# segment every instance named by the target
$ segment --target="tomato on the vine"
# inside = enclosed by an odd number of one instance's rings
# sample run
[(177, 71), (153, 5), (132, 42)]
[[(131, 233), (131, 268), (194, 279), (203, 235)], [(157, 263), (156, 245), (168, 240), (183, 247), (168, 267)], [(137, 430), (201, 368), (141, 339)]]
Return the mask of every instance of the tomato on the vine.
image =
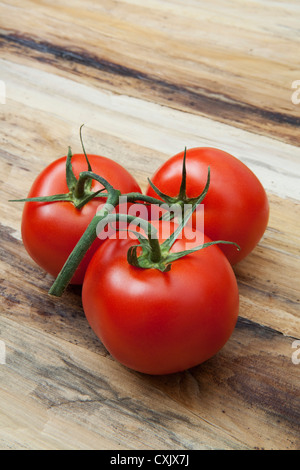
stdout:
[[(173, 199), (173, 203), (178, 202), (183, 204), (198, 196), (205, 185), (208, 167), (210, 167), (211, 179), (209, 189), (203, 201), (204, 207), (204, 230), (207, 236), (213, 240), (227, 240), (237, 243), (240, 247), (240, 251), (236, 250), (234, 246), (224, 245), (220, 246), (223, 251), (233, 265), (245, 258), (255, 247), (263, 236), (267, 226), (269, 215), (269, 205), (266, 193), (261, 183), (253, 172), (242, 162), (230, 154), (221, 150), (213, 148), (194, 148), (186, 150), (186, 178), (184, 190), (179, 194), (182, 181), (184, 151), (167, 160), (155, 173), (151, 179), (156, 188)], [(149, 184), (146, 194), (153, 197), (156, 193), (154, 188)], [(192, 219), (195, 226), (196, 211)]]
[[(49, 202), (39, 202), (33, 201), (25, 202), (22, 219), (22, 225), (21, 229), (24, 246), (33, 260), (47, 272), (56, 277), (79, 240), (96, 213), (99, 206), (103, 203), (103, 199), (94, 198), (79, 208), (67, 199)], [(28, 198), (44, 197), (60, 194), (67, 197), (70, 189), (67, 184), (66, 173), (67, 156), (56, 160), (44, 169), (35, 180), (28, 195)], [(106, 157), (95, 155), (88, 155), (88, 160), (94, 173), (99, 174), (122, 192), (141, 192), (140, 186), (129, 172), (118, 163)], [(97, 238), (84, 257), (72, 279), (72, 284), (81, 284), (90, 259), (103, 240)], [(78, 178), (80, 173), (87, 170), (87, 162), (85, 154), (73, 154), (71, 163), (74, 177)], [(104, 188), (99, 182), (92, 180), (89, 190), (95, 192)]]
[[(128, 250), (139, 243), (130, 236), (125, 239), (109, 239), (96, 251), (87, 269), (83, 285), (82, 296), (84, 312), (91, 327), (114, 358), (129, 368), (148, 374), (167, 374), (181, 371), (200, 364), (215, 355), (229, 339), (235, 327), (238, 315), (239, 299), (237, 282), (231, 265), (217, 245), (206, 247), (185, 256), (172, 262), (171, 269), (164, 272), (158, 269), (137, 267), (128, 263)], [(171, 256), (195, 246), (189, 233), (190, 228), (186, 227), (181, 237), (177, 239), (170, 250)], [(158, 227), (169, 222), (152, 222)], [(204, 243), (210, 242), (208, 237), (204, 236)]]

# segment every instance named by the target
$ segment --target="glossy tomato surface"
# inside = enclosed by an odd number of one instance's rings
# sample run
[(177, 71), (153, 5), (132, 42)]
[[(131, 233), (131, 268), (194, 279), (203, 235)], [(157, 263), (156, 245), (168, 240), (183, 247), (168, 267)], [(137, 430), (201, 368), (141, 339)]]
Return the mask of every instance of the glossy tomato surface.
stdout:
[[(237, 243), (242, 249), (238, 252), (232, 245), (222, 245), (221, 248), (228, 258), (231, 264), (235, 264), (247, 256), (255, 247), (265, 232), (268, 223), (269, 213), (269, 205), (266, 193), (262, 185), (254, 173), (242, 162), (230, 154), (218, 149), (210, 148), (195, 148), (186, 150), (186, 168), (187, 172), (186, 189), (187, 196), (191, 198), (199, 196), (204, 188), (207, 180), (208, 168), (210, 166), (210, 185), (206, 196), (203, 202), (204, 206), (204, 232), (213, 240), (223, 240)], [(178, 196), (182, 177), (182, 166), (184, 151), (166, 161), (150, 179), (160, 191), (171, 196)], [(150, 196), (155, 196), (154, 190), (149, 186), (146, 193)], [(193, 223), (196, 224), (196, 211), (193, 216)]]
[[(229, 339), (236, 324), (239, 305), (238, 287), (231, 265), (218, 246), (213, 245), (173, 262), (170, 272), (162, 272), (155, 269), (143, 269), (129, 265), (126, 258), (129, 247), (137, 243), (136, 240), (125, 240), (107, 240), (104, 245), (97, 250), (90, 263), (84, 280), (82, 294), (84, 312), (91, 327), (113, 357), (126, 366), (143, 373), (159, 375), (172, 373), (184, 370), (199, 364), (215, 355)], [(180, 251), (193, 246), (183, 237), (175, 242), (172, 251)], [(210, 240), (205, 236), (204, 241)]]
[[(102, 199), (94, 199), (78, 210), (71, 202), (25, 202), (22, 219), (22, 237), (25, 248), (34, 261), (47, 272), (56, 277), (92, 219), (102, 203)], [(66, 181), (66, 157), (62, 157), (45, 168), (36, 179), (27, 197), (36, 197), (67, 193), (68, 189)], [(93, 172), (103, 177), (123, 193), (132, 192), (141, 192), (139, 185), (127, 170), (117, 163), (108, 158), (96, 155), (88, 155)], [(83, 259), (72, 279), (72, 283), (81, 285), (89, 261), (95, 251), (104, 241), (97, 238)], [(75, 154), (72, 158), (72, 165), (74, 173), (77, 179), (80, 172), (88, 170), (84, 154)], [(100, 183), (93, 181), (92, 190), (97, 191), (103, 187)]]

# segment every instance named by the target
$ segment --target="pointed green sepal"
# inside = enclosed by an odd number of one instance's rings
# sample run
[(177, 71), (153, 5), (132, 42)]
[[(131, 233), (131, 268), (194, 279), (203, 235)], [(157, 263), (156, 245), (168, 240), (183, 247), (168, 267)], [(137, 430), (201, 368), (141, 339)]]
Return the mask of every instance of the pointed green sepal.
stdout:
[[(84, 153), (88, 168), (88, 171), (92, 172), (92, 168), (86, 152), (85, 147), (83, 142), (82, 131), (84, 125), (83, 123), (80, 127), (80, 139), (83, 152)], [(91, 190), (92, 183), (92, 179), (88, 179), (85, 184), (85, 190), (87, 191)]]
[(57, 202), (62, 201), (73, 202), (73, 200), (72, 196), (68, 193), (64, 194), (60, 194), (49, 196), (34, 197), (15, 200), (11, 200), (8, 202)]
[(162, 200), (166, 202), (170, 205), (174, 204), (176, 202), (175, 198), (169, 196), (160, 191), (148, 177), (148, 182), (149, 184), (156, 193)]
[(106, 189), (104, 188), (94, 192), (92, 192), (86, 196), (82, 199), (77, 200), (79, 201), (73, 200), (74, 204), (77, 209), (80, 209), (89, 202), (93, 199), (98, 197), (100, 193), (101, 193)]
[(183, 161), (182, 172), (182, 177), (180, 189), (178, 197), (179, 200), (185, 201), (186, 199), (186, 150), (187, 150), (185, 146)]
[(166, 258), (170, 263), (186, 256), (193, 253), (201, 250), (210, 246), (220, 244), (225, 244), (237, 246), (236, 247), (239, 252), (240, 248), (239, 245), (234, 242), (219, 240), (218, 241), (214, 241), (205, 243), (194, 248), (189, 250), (185, 250), (180, 252), (174, 253), (169, 253), (167, 257)]
[(75, 190), (77, 184), (77, 180), (74, 174), (71, 161), (73, 156), (72, 154), (71, 147), (68, 147), (68, 151), (66, 163), (66, 180), (69, 191), (72, 192)]

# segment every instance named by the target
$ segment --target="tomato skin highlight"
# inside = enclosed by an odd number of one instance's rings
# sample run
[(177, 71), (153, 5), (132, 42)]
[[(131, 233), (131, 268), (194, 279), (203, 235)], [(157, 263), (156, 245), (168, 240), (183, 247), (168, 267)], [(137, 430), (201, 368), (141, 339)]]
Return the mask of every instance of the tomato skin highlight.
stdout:
[[(72, 203), (63, 201), (57, 202), (25, 202), (23, 211), (21, 228), (23, 243), (29, 255), (40, 267), (53, 276), (56, 277), (92, 219), (103, 202), (103, 199), (93, 199), (80, 209), (76, 209)], [(38, 176), (31, 187), (28, 197), (35, 197), (69, 193), (66, 181), (66, 157), (62, 157), (48, 165)], [(130, 173), (119, 164), (108, 158), (96, 155), (88, 155), (93, 171), (102, 176), (123, 193), (132, 192), (141, 192), (140, 187)], [(86, 269), (93, 254), (104, 241), (97, 238), (84, 257), (72, 279), (72, 284), (82, 284)], [(78, 179), (79, 173), (88, 170), (84, 154), (74, 154), (72, 158), (72, 166), (75, 175)], [(103, 187), (100, 183), (93, 181), (91, 190), (96, 191)]]
[[(254, 173), (242, 162), (228, 153), (218, 149), (202, 147), (186, 150), (186, 167), (187, 171), (186, 192), (189, 198), (195, 197), (200, 194), (204, 187), (206, 182), (208, 167), (210, 167), (211, 180), (207, 195), (203, 200), (204, 208), (204, 232), (213, 240), (223, 240), (237, 243), (241, 248), (238, 253), (234, 246), (219, 245), (233, 266), (247, 256), (255, 247), (262, 237), (267, 227), (269, 216), (269, 205), (266, 193), (262, 185)], [(184, 152), (180, 152), (166, 161), (155, 173), (150, 180), (164, 193), (174, 197), (178, 195), (182, 176), (182, 162)], [(152, 197), (157, 195), (149, 185), (145, 194)], [(194, 227), (196, 218), (196, 211), (192, 219)]]
[[(235, 327), (238, 315), (239, 301), (237, 282), (230, 264), (218, 246), (214, 245), (189, 255), (172, 263), (171, 271), (163, 273), (155, 269), (141, 269), (129, 265), (126, 258), (127, 251), (137, 240), (107, 240), (104, 245), (97, 250), (88, 267), (82, 288), (82, 299), (85, 315), (91, 327), (114, 358), (127, 367), (143, 373), (157, 375), (179, 372), (200, 364), (215, 355), (229, 339)], [(179, 251), (187, 248), (185, 237), (175, 242), (172, 250)], [(204, 242), (210, 241), (205, 235)]]

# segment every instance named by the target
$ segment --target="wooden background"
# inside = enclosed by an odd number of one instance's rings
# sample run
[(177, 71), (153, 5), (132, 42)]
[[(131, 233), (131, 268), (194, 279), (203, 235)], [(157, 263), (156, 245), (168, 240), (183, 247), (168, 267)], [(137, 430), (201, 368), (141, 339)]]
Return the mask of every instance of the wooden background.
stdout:
[[(0, 5), (0, 88), (6, 90), (6, 101), (1, 95), (0, 116), (1, 202), (0, 206), (1, 294), (0, 345), (3, 363), (0, 367), (0, 449), (181, 449), (299, 449), (300, 395), (299, 377), (300, 335), (299, 282), (300, 110), (293, 82), (300, 79), (299, 43), (300, 5), (298, 1), (216, 0), (209, 2), (202, 0), (105, 0), (97, 1), (1, 0)], [(146, 180), (162, 162), (185, 147), (214, 146), (234, 154), (248, 165), (263, 182), (270, 200), (270, 222), (264, 237), (253, 253), (235, 268), (241, 295), (240, 318), (231, 339), (219, 354), (204, 364), (182, 373), (169, 376), (151, 377), (128, 370), (113, 360), (89, 328), (82, 310), (79, 288), (70, 288), (62, 298), (56, 300), (46, 295), (53, 279), (38, 268), (25, 252), (20, 235), (22, 204), (8, 203), (8, 199), (25, 197), (36, 175), (48, 164), (66, 153), (69, 144), (74, 152), (80, 152), (79, 127), (85, 123), (84, 136), (87, 151), (111, 157), (122, 164), (135, 175), (142, 187), (146, 188)]]

